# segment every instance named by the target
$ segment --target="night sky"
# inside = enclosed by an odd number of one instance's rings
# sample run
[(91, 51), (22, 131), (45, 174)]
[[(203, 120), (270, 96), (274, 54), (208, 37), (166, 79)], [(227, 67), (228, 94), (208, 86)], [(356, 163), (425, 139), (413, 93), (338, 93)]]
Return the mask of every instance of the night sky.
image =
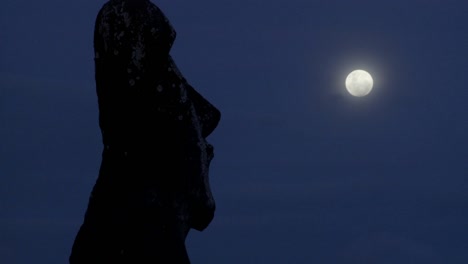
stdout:
[[(224, 0), (180, 1), (160, 0), (154, 1), (165, 13), (179, 34), (171, 53), (184, 75), (195, 88), (222, 111), (222, 121), (209, 140), (216, 148), (210, 176), (217, 205), (216, 217), (205, 232), (192, 231), (186, 242), (193, 264), (283, 263), (300, 264), (368, 264), (468, 263), (468, 2), (464, 0), (394, 0), (390, 1), (312, 0)], [(53, 264), (66, 263), (76, 233), (82, 222), (89, 195), (98, 174), (102, 148), (94, 81), (93, 36), (95, 17), (105, 1), (21, 0), (1, 0), (0, 16), (0, 263), (11, 264), (42, 263)], [(374, 77), (374, 89), (366, 98), (351, 97), (344, 88), (345, 76), (354, 69), (365, 69)]]

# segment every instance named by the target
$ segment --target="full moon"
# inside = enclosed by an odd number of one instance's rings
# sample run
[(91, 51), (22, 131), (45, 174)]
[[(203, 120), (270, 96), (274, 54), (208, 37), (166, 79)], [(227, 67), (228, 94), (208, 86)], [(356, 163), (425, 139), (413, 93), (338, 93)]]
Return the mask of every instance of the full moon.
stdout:
[(358, 97), (362, 97), (368, 95), (371, 91), (373, 87), (373, 80), (370, 74), (367, 72), (363, 70), (353, 70), (347, 77), (345, 83), (347, 91), (352, 95)]

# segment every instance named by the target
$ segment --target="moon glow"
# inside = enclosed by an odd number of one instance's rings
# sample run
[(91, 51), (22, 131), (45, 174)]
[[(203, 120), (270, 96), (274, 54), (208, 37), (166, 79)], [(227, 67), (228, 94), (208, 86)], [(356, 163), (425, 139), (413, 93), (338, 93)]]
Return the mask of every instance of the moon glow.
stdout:
[(370, 74), (367, 72), (363, 70), (355, 70), (348, 75), (345, 82), (346, 88), (351, 95), (358, 97), (362, 97), (368, 95), (371, 91), (373, 87), (373, 80)]

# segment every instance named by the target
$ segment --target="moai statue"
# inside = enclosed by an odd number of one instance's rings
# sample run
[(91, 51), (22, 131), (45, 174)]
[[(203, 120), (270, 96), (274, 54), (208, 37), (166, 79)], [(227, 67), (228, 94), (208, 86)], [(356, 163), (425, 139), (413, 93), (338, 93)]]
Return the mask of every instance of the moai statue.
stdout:
[(190, 229), (204, 230), (214, 217), (215, 205), (209, 186), (208, 171), (210, 162), (213, 157), (213, 148), (206, 140), (216, 127), (220, 119), (220, 112), (204, 98), (185, 80), (169, 54), (176, 34), (168, 20), (158, 7), (148, 0), (110, 0), (102, 8), (97, 16), (94, 39), (95, 57), (95, 75), (99, 109), (99, 123), (102, 133), (104, 147), (99, 175), (90, 197), (84, 221), (76, 237), (70, 258), (70, 264), (158, 263), (177, 264), (190, 263), (185, 246), (185, 239)]

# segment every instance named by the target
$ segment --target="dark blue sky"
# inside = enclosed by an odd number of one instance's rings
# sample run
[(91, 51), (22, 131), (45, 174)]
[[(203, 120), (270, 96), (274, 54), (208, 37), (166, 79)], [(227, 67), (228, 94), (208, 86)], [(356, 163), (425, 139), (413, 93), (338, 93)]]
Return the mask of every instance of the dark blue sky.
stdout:
[[(183, 1), (156, 0), (179, 34), (171, 53), (187, 79), (222, 111), (222, 122), (209, 140), (215, 145), (216, 156), (211, 168), (211, 181), (218, 208), (215, 219), (206, 231), (190, 233), (187, 244), (193, 264), (282, 263), (305, 264), (468, 263), (468, 2), (463, 0), (323, 1), (305, 0), (235, 1), (227, 0)], [(2, 0), (0, 13), (0, 263), (14, 264), (39, 263), (57, 264), (66, 263), (74, 237), (82, 221), (88, 197), (98, 173), (101, 146), (94, 78), (92, 37), (95, 16), (105, 1)], [(346, 93), (344, 83), (347, 73), (356, 68), (368, 70), (375, 79), (374, 91), (366, 98), (353, 98)]]

